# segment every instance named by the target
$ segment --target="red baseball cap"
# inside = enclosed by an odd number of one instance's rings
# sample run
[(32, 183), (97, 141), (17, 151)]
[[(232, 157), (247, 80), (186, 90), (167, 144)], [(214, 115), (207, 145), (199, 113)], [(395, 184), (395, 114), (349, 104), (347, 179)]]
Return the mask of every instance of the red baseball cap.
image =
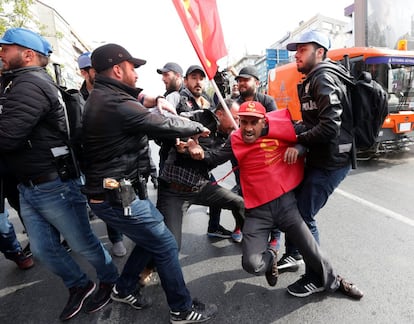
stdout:
[(266, 113), (266, 109), (265, 108), (260, 102), (254, 101), (249, 101), (242, 103), (239, 109), (238, 114), (240, 116), (252, 116), (256, 117), (261, 118), (265, 117)]

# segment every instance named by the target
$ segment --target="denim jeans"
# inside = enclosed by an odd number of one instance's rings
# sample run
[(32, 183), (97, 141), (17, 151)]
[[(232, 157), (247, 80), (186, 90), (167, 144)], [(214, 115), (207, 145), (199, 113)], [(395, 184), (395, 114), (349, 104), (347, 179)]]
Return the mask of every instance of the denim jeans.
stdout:
[(85, 285), (89, 279), (62, 245), (60, 239), (61, 234), (73, 250), (82, 255), (95, 267), (99, 281), (107, 283), (114, 283), (118, 277), (118, 273), (110, 255), (93, 232), (89, 222), (86, 197), (80, 192), (81, 180), (70, 180), (63, 182), (58, 177), (55, 180), (30, 187), (19, 184), (21, 212), (30, 240), (32, 254), (37, 258), (52, 272), (61, 277), (67, 288)]
[[(339, 169), (331, 170), (308, 167), (305, 168), (304, 180), (296, 190), (295, 189), (298, 208), (303, 219), (309, 228), (317, 243), (319, 244), (319, 234), (315, 217), (318, 212), (326, 203), (329, 197), (344, 179), (352, 166), (348, 165)], [(292, 255), (297, 254), (298, 252), (297, 248), (290, 242), (288, 236), (286, 236), (285, 241), (286, 253)]]
[(8, 210), (5, 208), (3, 213), (0, 213), (0, 251), (5, 254), (6, 258), (10, 253), (13, 253), (21, 251), (21, 247), (16, 237), (13, 225), (8, 219)]
[(133, 292), (136, 288), (139, 275), (151, 258), (156, 265), (162, 286), (165, 292), (170, 309), (174, 311), (184, 311), (190, 309), (192, 304), (192, 300), (189, 292), (186, 287), (178, 257), (178, 251), (177, 244), (172, 234), (165, 224), (161, 214), (149, 200), (139, 200), (138, 198), (131, 203), (131, 216), (125, 216), (122, 206), (115, 206), (105, 201), (101, 203), (90, 203), (90, 206), (96, 215), (112, 227), (118, 230), (131, 239), (136, 245), (127, 260), (116, 285), (118, 292), (122, 295), (127, 295)]

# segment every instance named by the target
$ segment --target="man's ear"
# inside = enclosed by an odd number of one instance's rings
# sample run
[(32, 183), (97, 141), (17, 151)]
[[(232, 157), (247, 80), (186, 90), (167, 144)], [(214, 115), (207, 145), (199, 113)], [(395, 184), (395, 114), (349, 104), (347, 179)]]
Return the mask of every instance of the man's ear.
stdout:
[(25, 49), (23, 52), (23, 59), (25, 62), (29, 62), (33, 61), (36, 57), (36, 55), (34, 51), (30, 49)]
[(324, 54), (325, 50), (321, 47), (320, 46), (317, 50), (317, 56), (320, 58), (322, 58)]
[(215, 113), (217, 116), (219, 118), (223, 116), (223, 111), (221, 110), (217, 110)]

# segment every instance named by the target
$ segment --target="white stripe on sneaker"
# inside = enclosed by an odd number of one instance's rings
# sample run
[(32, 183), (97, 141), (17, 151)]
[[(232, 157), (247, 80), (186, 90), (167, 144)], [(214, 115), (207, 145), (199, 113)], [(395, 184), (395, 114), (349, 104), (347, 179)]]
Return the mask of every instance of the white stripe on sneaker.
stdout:
[(195, 321), (199, 321), (202, 315), (201, 314), (194, 311), (193, 311), (187, 316), (187, 320)]
[(295, 266), (297, 265), (304, 264), (303, 259), (299, 260), (297, 260), (293, 257), (292, 256), (288, 256), (283, 259), (283, 264), (278, 266), (278, 269), (282, 269)]
[(323, 287), (318, 287), (314, 284), (312, 283), (310, 283), (303, 286), (303, 287), (306, 291), (301, 292), (297, 292), (293, 291), (288, 287), (287, 289), (290, 294), (297, 297), (306, 297), (311, 295), (311, 294), (324, 291), (326, 289)]

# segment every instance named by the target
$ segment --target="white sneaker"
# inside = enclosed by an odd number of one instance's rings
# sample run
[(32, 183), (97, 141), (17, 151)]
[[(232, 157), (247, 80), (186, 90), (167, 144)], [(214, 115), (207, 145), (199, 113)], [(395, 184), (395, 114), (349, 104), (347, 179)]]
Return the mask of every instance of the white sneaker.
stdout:
[(114, 243), (112, 247), (112, 253), (114, 256), (121, 257), (125, 256), (127, 254), (127, 250), (124, 245), (122, 241), (120, 241), (115, 243)]

